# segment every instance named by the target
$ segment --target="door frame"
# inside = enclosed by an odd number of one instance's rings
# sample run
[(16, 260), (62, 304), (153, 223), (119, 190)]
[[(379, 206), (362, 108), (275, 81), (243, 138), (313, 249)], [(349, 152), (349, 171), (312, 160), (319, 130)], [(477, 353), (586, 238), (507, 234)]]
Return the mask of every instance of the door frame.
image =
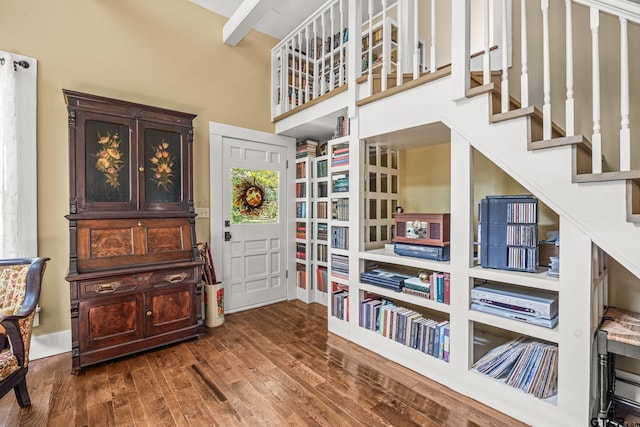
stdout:
[(286, 164), (287, 164), (284, 184), (286, 201), (285, 205), (279, 209), (280, 217), (286, 223), (286, 235), (282, 237), (286, 242), (284, 253), (286, 269), (285, 274), (287, 300), (296, 299), (295, 274), (288, 275), (288, 271), (295, 271), (295, 259), (293, 255), (295, 251), (295, 220), (293, 204), (295, 200), (295, 186), (291, 184), (295, 181), (295, 168), (288, 165), (295, 163), (295, 138), (214, 122), (209, 122), (210, 154), (210, 243), (217, 277), (224, 277), (224, 262), (222, 254), (224, 239), (223, 197), (223, 187), (213, 183), (222, 183), (224, 178), (223, 161), (223, 138), (231, 138), (272, 145), (285, 147)]

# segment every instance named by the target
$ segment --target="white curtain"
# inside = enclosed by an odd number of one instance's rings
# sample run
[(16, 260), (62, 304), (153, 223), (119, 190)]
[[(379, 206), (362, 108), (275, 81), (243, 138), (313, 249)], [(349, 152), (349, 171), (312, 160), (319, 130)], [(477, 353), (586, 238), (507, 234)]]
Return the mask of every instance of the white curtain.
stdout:
[(0, 58), (0, 98), (0, 258), (8, 258), (17, 256), (18, 240), (18, 219), (17, 215), (18, 197), (18, 151), (17, 128), (16, 79), (14, 67), (14, 60), (11, 54), (5, 53)]

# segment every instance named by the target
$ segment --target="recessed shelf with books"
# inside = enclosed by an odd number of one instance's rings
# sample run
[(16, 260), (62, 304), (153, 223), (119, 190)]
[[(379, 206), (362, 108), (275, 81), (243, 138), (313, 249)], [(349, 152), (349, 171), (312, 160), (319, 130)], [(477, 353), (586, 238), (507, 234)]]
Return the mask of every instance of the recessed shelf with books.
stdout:
[(485, 387), (506, 388), (522, 394), (523, 399), (557, 405), (559, 347), (556, 343), (518, 333), (505, 329), (494, 328), (488, 329), (484, 326), (474, 323), (473, 330), (474, 337), (473, 362), (469, 371), (487, 380)]
[[(430, 311), (418, 306), (413, 306), (404, 302), (386, 298), (376, 293), (363, 291), (359, 302), (358, 323), (360, 327), (372, 332), (379, 336), (403, 346), (448, 363), (450, 348), (450, 323), (447, 315), (437, 312)], [(389, 341), (384, 345), (389, 345)]]

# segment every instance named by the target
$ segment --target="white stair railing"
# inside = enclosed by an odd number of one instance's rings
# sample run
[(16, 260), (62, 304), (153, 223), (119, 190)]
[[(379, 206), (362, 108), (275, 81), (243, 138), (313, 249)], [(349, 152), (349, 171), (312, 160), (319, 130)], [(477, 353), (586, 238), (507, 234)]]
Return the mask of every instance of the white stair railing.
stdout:
[(347, 79), (346, 50), (348, 39), (348, 2), (354, 0), (330, 0), (302, 23), (272, 49), (272, 119), (346, 84)]

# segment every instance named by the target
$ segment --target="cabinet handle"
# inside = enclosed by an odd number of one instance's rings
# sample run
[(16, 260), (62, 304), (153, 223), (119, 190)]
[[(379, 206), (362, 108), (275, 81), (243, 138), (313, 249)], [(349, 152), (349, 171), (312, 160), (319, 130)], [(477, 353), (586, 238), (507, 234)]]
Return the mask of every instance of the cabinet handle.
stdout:
[(179, 283), (183, 281), (188, 275), (183, 272), (178, 274), (172, 275), (166, 275), (164, 279), (170, 283)]
[(147, 310), (146, 312), (146, 316), (149, 317), (153, 315), (151, 314), (153, 314), (151, 310)]
[(118, 288), (120, 283), (116, 282), (111, 282), (113, 283), (102, 284), (98, 284), (95, 289), (95, 292), (98, 293), (102, 294), (111, 293), (115, 292)]

